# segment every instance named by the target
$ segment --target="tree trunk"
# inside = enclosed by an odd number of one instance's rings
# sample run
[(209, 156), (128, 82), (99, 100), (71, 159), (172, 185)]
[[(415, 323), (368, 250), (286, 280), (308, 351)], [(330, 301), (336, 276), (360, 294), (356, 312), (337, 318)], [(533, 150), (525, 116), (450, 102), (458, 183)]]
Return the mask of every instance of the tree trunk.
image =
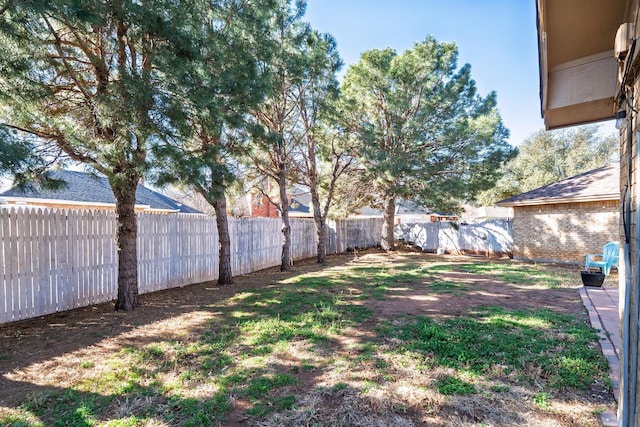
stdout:
[(285, 178), (286, 171), (283, 163), (281, 164), (278, 173), (278, 181), (280, 198), (283, 240), (280, 271), (290, 271), (292, 261), (290, 256), (291, 244), (291, 231), (289, 218), (288, 205), (289, 204), (286, 189), (286, 176)]
[(386, 200), (384, 209), (383, 218), (382, 232), (381, 243), (381, 248), (386, 251), (395, 249), (394, 244), (394, 225), (395, 203), (395, 197), (391, 197)]
[(317, 236), (318, 240), (317, 245), (317, 263), (326, 263), (326, 259), (327, 253), (326, 249), (327, 239), (327, 232), (326, 221), (321, 220), (320, 223), (316, 223), (317, 231)]
[(137, 249), (137, 219), (135, 209), (135, 199), (138, 177), (127, 177), (126, 183), (111, 184), (116, 202), (116, 211), (117, 231), (115, 240), (118, 256), (118, 289), (115, 310), (130, 311), (139, 306), (138, 288)]
[(309, 183), (313, 212), (313, 217), (316, 228), (317, 238), (317, 263), (326, 263), (326, 217), (321, 208), (320, 199), (318, 193), (318, 186), (317, 169), (315, 159), (315, 152), (312, 148), (316, 146), (310, 143), (308, 153), (309, 164), (310, 166), (308, 172)]
[(228, 285), (233, 284), (231, 265), (230, 237), (228, 229), (228, 222), (226, 204), (226, 198), (224, 194), (220, 197), (216, 198), (213, 202), (213, 206), (215, 211), (217, 228), (219, 239), (219, 270), (218, 285)]
[(313, 210), (313, 214), (317, 235), (317, 263), (326, 263), (326, 244), (327, 238), (326, 219), (322, 214), (319, 198), (316, 191), (311, 191)]

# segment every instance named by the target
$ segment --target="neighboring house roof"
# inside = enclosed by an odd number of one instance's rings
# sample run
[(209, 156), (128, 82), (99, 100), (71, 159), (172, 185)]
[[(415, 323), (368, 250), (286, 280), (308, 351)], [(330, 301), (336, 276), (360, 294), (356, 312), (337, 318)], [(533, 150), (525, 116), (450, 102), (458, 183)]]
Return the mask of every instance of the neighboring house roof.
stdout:
[[(457, 217), (453, 214), (442, 214), (438, 212), (433, 212), (421, 207), (414, 202), (405, 200), (397, 200), (395, 204), (395, 217), (401, 217), (404, 215), (414, 217), (422, 216), (426, 217), (430, 217), (434, 215), (440, 217)], [(383, 211), (379, 209), (375, 209), (367, 206), (358, 210), (354, 215), (364, 217), (383, 217)]]
[(300, 216), (309, 217), (311, 212), (310, 207), (310, 196), (308, 197), (309, 201), (305, 200), (308, 199), (302, 195), (292, 196), (290, 200), (289, 213), (293, 216)]
[(308, 188), (294, 185), (289, 191), (288, 194), (290, 198), (289, 211), (293, 216), (308, 217), (312, 216), (310, 206), (311, 208), (312, 200), (310, 191)]
[(620, 200), (619, 177), (620, 170), (619, 163), (605, 166), (535, 189), (497, 202), (497, 205), (507, 207), (563, 203), (614, 200)]
[[(106, 177), (77, 171), (62, 170), (50, 172), (50, 176), (55, 179), (65, 181), (66, 185), (57, 191), (37, 189), (35, 186), (24, 190), (14, 187), (0, 194), (0, 196), (8, 200), (16, 200), (25, 199), (33, 202), (44, 201), (56, 201), (61, 204), (79, 202), (88, 206), (95, 205), (103, 206), (108, 205), (115, 205), (115, 198)], [(203, 213), (195, 209), (139, 184), (136, 191), (136, 206), (140, 206), (146, 209), (184, 213)]]
[(383, 211), (381, 210), (372, 208), (368, 206), (365, 206), (357, 211), (353, 214), (354, 216), (369, 217), (382, 217), (383, 215)]

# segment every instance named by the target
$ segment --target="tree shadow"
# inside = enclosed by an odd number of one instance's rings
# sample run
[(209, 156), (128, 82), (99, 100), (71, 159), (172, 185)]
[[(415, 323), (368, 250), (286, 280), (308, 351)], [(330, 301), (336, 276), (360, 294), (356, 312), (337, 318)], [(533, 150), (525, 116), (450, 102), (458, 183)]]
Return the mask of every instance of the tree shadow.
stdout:
[[(114, 313), (109, 305), (96, 306), (0, 328), (3, 335), (0, 350), (0, 401), (4, 407), (25, 408), (48, 422), (63, 419), (69, 425), (91, 425), (92, 421), (131, 417), (154, 418), (171, 425), (246, 425), (269, 417), (303, 425), (324, 422), (328, 419), (352, 420), (369, 416), (393, 425), (424, 419), (438, 426), (439, 418), (425, 415), (436, 409), (451, 417), (458, 407), (432, 393), (410, 405), (401, 393), (405, 385), (392, 380), (400, 372), (385, 352), (398, 350), (400, 358), (417, 350), (397, 343), (402, 327), (424, 316), (440, 322), (469, 314), (472, 307), (509, 303), (508, 308), (525, 308), (535, 303), (558, 312), (573, 298), (563, 296), (576, 289), (524, 289), (477, 274), (439, 269), (417, 270), (413, 267), (363, 266), (348, 274), (334, 273), (354, 258), (350, 256), (330, 257), (328, 267), (309, 262), (304, 271), (282, 274), (273, 269), (238, 278), (235, 286), (224, 288), (206, 283), (141, 296), (144, 306), (132, 313)], [(77, 381), (71, 387), (38, 384), (36, 371), (58, 365), (73, 373), (91, 351), (128, 364), (121, 378), (110, 379), (117, 387), (105, 393), (81, 391)], [(462, 293), (446, 293), (447, 287), (432, 288), (435, 279), (466, 287)], [(445, 351), (428, 350), (421, 357), (446, 366)], [(454, 329), (442, 323), (441, 342), (455, 342)], [(481, 422), (481, 410), (459, 416), (470, 422)], [(544, 335), (546, 329), (532, 326), (527, 329), (534, 336)], [(334, 377), (335, 367), (326, 361), (343, 364), (339, 367), (344, 376)], [(442, 257), (415, 254), (421, 259), (442, 261)], [(244, 365), (249, 360), (262, 360), (260, 367)], [(474, 398), (479, 407), (487, 403), (482, 396)], [(516, 415), (516, 424), (526, 421)], [(379, 329), (391, 324), (392, 330)], [(235, 342), (232, 353), (228, 344)], [(508, 301), (518, 294), (517, 301)]]
[[(20, 372), (32, 366), (54, 360), (64, 364), (67, 357), (84, 349), (106, 346), (106, 352), (133, 346), (142, 346), (151, 344), (159, 338), (181, 340), (185, 338), (182, 333), (161, 327), (165, 323), (189, 324), (189, 335), (198, 336), (208, 331), (226, 301), (241, 293), (257, 288), (275, 286), (281, 281), (291, 279), (306, 273), (343, 265), (352, 260), (352, 256), (337, 255), (330, 257), (328, 264), (323, 266), (309, 260), (298, 262), (292, 271), (284, 273), (275, 268), (236, 277), (234, 286), (218, 287), (213, 281), (140, 295), (141, 307), (131, 312), (114, 311), (113, 302), (100, 304), (7, 324), (0, 325), (0, 404), (17, 401), (21, 398), (8, 386), (6, 374), (14, 371)], [(157, 330), (164, 335), (158, 338)]]

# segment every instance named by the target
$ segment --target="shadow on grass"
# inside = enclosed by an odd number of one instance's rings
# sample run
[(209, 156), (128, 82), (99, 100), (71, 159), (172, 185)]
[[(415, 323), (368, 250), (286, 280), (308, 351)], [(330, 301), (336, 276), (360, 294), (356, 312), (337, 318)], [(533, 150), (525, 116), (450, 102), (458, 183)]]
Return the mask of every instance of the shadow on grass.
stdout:
[[(565, 331), (571, 331), (569, 320), (544, 312), (516, 311), (512, 308), (483, 308), (473, 314), (466, 310), (438, 322), (420, 315), (394, 325), (398, 313), (378, 311), (371, 301), (384, 305), (394, 298), (404, 301), (427, 294), (434, 313), (463, 298), (473, 300), (473, 307), (497, 298), (506, 303), (512, 292), (521, 293), (519, 305), (537, 299), (550, 301), (550, 290), (560, 295), (571, 290), (513, 288), (495, 278), (466, 274), (464, 281), (454, 280), (454, 272), (417, 265), (355, 267), (347, 271), (337, 268), (313, 269), (305, 274), (257, 273), (230, 289), (204, 284), (143, 296), (144, 307), (133, 313), (112, 313), (107, 305), (47, 318), (29, 324), (24, 330), (17, 324), (3, 330), (0, 370), (12, 374), (59, 357), (61, 365), (70, 354), (110, 339), (114, 345), (105, 355), (108, 375), (101, 370), (68, 388), (43, 386), (10, 378), (10, 374), (0, 377), (0, 401), (42, 419), (45, 425), (94, 425), (97, 421), (120, 420), (122, 426), (155, 420), (173, 425), (236, 425), (277, 412), (295, 411), (302, 395), (325, 384), (319, 379), (333, 368), (334, 360), (345, 360), (347, 372), (353, 376), (364, 375), (373, 369), (378, 377), (360, 381), (380, 385), (397, 373), (385, 359), (419, 353), (425, 369), (437, 365), (485, 376), (495, 364), (504, 366), (528, 381), (538, 381), (543, 374), (552, 386), (581, 387), (583, 364), (552, 337), (553, 324)], [(348, 385), (344, 388), (354, 395), (366, 394), (367, 384), (359, 388)], [(403, 303), (394, 305), (405, 314), (422, 314)], [(576, 376), (576, 383), (558, 383), (556, 377)], [(585, 341), (573, 340), (575, 346), (588, 345), (590, 337), (580, 332)], [(28, 353), (29, 344), (41, 343), (37, 352)], [(343, 258), (329, 267), (342, 267), (349, 258)], [(528, 368), (534, 365), (541, 368), (533, 374)], [(316, 354), (321, 362), (311, 359)]]
[[(153, 420), (178, 425), (205, 426), (223, 422), (231, 407), (226, 390), (222, 389), (205, 398), (197, 398), (176, 395), (165, 397), (161, 386), (142, 386), (129, 381), (127, 388), (116, 394), (102, 394), (79, 391), (73, 388), (42, 386), (21, 404), (22, 416), (14, 418), (12, 423), (9, 416), (0, 419), (12, 427), (25, 426), (62, 426), (85, 427), (93, 426), (98, 422), (118, 420), (120, 426), (135, 425), (142, 420)], [(20, 384), (8, 381), (7, 386), (20, 389)]]

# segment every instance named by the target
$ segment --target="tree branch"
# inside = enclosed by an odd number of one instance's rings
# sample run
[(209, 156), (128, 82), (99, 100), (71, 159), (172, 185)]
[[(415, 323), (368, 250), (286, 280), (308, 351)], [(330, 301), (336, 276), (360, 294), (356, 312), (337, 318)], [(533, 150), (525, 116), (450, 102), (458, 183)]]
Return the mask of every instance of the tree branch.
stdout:
[(85, 98), (89, 104), (89, 105), (93, 105), (92, 100), (92, 96), (84, 86), (84, 82), (81, 82), (79, 77), (71, 67), (62, 49), (61, 40), (60, 36), (51, 24), (48, 18), (46, 17), (43, 19), (46, 23), (49, 30), (54, 37), (55, 41), (54, 45), (67, 72), (69, 76), (74, 82)]
[(13, 4), (13, 0), (6, 0), (6, 1), (2, 6), (0, 9), (0, 16), (4, 14), (12, 5)]

